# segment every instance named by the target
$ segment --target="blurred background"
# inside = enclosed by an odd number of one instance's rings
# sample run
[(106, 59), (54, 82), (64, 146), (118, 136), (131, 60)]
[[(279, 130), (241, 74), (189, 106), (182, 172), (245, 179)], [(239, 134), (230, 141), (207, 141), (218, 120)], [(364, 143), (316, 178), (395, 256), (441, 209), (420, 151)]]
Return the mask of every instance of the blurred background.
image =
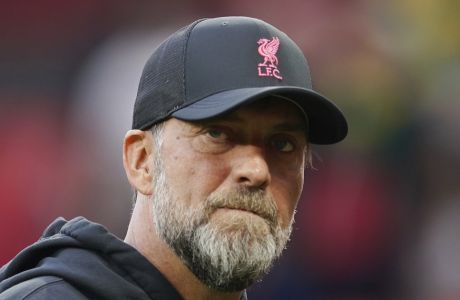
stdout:
[(247, 290), (251, 299), (335, 299), (339, 300), (404, 299), (460, 300), (460, 85), (460, 2), (455, 0), (391, 0), (387, 1), (341, 0), (286, 0), (282, 1), (208, 0), (137, 1), (103, 0), (68, 0), (10, 1), (2, 0), (0, 10), (0, 264), (6, 263), (22, 248), (38, 239), (44, 228), (59, 215), (69, 219), (81, 215), (103, 224), (120, 237), (124, 237), (131, 210), (131, 191), (122, 169), (121, 144), (125, 132), (130, 128), (132, 109), (143, 64), (152, 51), (166, 36), (197, 18), (227, 15), (245, 15), (264, 19), (289, 34), (303, 50), (311, 65), (314, 87), (340, 105), (349, 121), (350, 133), (345, 141), (333, 147), (315, 147), (314, 169), (307, 172), (304, 194), (299, 204), (293, 238), (286, 253), (266, 279)]

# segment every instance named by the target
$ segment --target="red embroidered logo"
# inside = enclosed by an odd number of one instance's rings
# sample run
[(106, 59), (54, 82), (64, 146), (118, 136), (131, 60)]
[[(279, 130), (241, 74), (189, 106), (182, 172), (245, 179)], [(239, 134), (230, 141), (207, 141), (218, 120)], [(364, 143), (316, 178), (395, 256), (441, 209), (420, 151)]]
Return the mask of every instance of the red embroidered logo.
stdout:
[(280, 42), (278, 37), (273, 37), (272, 40), (267, 39), (263, 38), (259, 39), (257, 43), (259, 44), (258, 51), (260, 55), (264, 58), (263, 62), (258, 64), (258, 75), (261, 77), (274, 77), (280, 80), (284, 79), (283, 78), (280, 73), (277, 67), (278, 63), (278, 59), (276, 55), (279, 47)]

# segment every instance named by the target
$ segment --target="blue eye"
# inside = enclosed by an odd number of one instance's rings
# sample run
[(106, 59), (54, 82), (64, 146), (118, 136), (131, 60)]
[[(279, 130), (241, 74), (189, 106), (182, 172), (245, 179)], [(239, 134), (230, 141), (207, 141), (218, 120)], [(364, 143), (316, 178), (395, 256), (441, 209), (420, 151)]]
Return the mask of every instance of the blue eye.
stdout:
[(274, 139), (276, 140), (272, 140), (271, 144), (277, 151), (284, 152), (290, 152), (294, 150), (294, 146), (293, 143), (286, 139)]

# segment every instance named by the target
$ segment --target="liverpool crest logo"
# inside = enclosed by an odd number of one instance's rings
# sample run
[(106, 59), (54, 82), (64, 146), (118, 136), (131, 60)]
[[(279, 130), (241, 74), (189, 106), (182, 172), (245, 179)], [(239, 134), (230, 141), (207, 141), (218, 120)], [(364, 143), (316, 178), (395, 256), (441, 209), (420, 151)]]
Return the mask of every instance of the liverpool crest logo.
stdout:
[(279, 38), (274, 36), (271, 40), (264, 38), (259, 39), (257, 43), (259, 44), (258, 50), (259, 54), (263, 57), (263, 62), (258, 64), (258, 75), (261, 77), (274, 77), (280, 80), (284, 79), (283, 78), (280, 73), (278, 69), (278, 59), (276, 55), (280, 44)]

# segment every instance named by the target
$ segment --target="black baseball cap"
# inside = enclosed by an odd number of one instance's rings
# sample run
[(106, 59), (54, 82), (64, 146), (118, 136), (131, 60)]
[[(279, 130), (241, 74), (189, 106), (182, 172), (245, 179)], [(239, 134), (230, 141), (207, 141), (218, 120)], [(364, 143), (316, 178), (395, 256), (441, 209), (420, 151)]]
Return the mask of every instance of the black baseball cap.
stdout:
[(187, 121), (197, 121), (219, 116), (240, 106), (258, 100), (274, 96), (292, 101), (301, 109), (306, 116), (309, 140), (312, 144), (330, 144), (338, 142), (346, 137), (348, 129), (346, 119), (340, 110), (334, 103), (312, 89), (310, 73), (307, 61), (299, 47), (283, 32), (262, 20), (246, 17), (222, 17), (198, 20), (174, 33), (163, 42), (146, 62), (140, 81), (137, 97), (135, 102), (132, 128), (145, 130), (169, 117)]

